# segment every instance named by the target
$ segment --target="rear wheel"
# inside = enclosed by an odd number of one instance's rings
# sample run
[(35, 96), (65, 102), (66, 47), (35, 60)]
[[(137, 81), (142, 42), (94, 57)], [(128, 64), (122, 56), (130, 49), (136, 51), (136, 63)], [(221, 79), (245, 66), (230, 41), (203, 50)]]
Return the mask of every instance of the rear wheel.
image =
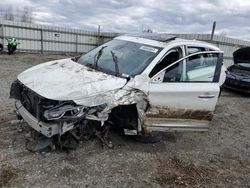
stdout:
[(14, 53), (16, 49), (16, 46), (14, 46), (8, 45), (8, 54), (10, 55)]
[(160, 132), (152, 132), (150, 133), (141, 135), (137, 135), (136, 138), (136, 139), (138, 142), (147, 143), (155, 143), (159, 142), (162, 138), (162, 133)]
[(220, 86), (219, 96), (220, 98), (223, 88), (223, 86)]
[[(137, 130), (138, 124), (138, 115), (136, 106), (135, 104), (133, 105), (127, 105), (119, 106), (113, 109), (109, 117), (109, 120), (114, 123), (113, 124), (112, 126), (114, 130), (115, 129), (122, 130), (123, 133), (125, 128), (126, 129), (133, 131), (133, 130)], [(162, 133), (160, 132), (152, 132), (150, 133), (138, 135), (134, 135), (136, 140), (139, 142), (146, 143), (155, 143), (160, 141), (162, 137)]]

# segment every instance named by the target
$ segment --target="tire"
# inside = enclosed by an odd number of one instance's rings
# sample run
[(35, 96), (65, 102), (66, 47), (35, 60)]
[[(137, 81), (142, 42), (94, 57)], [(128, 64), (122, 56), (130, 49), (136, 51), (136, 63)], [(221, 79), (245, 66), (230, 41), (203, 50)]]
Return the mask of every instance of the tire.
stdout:
[(147, 143), (155, 143), (159, 142), (162, 138), (162, 133), (160, 132), (151, 132), (151, 133), (143, 135), (138, 135), (137, 134), (136, 139), (138, 142)]
[(8, 46), (8, 55), (11, 55), (12, 51), (12, 48), (9, 44)]
[(14, 53), (16, 49), (16, 46), (12, 46), (8, 45), (8, 54), (10, 55)]
[(219, 95), (220, 98), (221, 96), (222, 90), (224, 89), (222, 85), (220, 88)]
[(3, 46), (4, 45), (0, 44), (0, 52), (3, 51)]

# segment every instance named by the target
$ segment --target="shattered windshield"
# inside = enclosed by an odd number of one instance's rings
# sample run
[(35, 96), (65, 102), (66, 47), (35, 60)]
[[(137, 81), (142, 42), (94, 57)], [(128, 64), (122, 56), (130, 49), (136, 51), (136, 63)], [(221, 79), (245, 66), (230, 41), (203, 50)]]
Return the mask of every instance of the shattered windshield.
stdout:
[(77, 63), (108, 73), (113, 75), (120, 76), (126, 75), (133, 76), (140, 74), (151, 62), (163, 48), (137, 43), (126, 41), (114, 39), (100, 46), (81, 56)]

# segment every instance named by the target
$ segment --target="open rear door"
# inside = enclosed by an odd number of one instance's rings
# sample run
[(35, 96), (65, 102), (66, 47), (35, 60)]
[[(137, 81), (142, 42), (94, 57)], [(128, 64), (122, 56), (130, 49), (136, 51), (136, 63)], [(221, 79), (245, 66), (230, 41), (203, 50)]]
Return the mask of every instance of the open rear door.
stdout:
[[(151, 131), (169, 131), (178, 130), (182, 131), (186, 130), (195, 131), (204, 131), (208, 129), (209, 123), (212, 119), (213, 115), (220, 91), (219, 80), (223, 58), (223, 52), (206, 51), (193, 54), (185, 57), (175, 62), (157, 74), (153, 77), (149, 86), (149, 98), (150, 106), (145, 116), (143, 123), (146, 130)], [(163, 80), (160, 83), (159, 80)]]

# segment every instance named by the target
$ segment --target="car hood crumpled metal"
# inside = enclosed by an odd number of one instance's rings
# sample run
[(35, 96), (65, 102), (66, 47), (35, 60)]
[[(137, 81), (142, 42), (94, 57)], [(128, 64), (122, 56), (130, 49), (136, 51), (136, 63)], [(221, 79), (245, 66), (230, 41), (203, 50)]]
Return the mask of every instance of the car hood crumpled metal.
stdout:
[(57, 100), (79, 100), (100, 94), (110, 91), (118, 89), (122, 87), (126, 84), (126, 79), (121, 78), (117, 77), (98, 71), (94, 70), (82, 65), (75, 62), (70, 59), (63, 59), (49, 62), (38, 65), (27, 70), (18, 75), (18, 80), (23, 84), (38, 94), (48, 99)]

